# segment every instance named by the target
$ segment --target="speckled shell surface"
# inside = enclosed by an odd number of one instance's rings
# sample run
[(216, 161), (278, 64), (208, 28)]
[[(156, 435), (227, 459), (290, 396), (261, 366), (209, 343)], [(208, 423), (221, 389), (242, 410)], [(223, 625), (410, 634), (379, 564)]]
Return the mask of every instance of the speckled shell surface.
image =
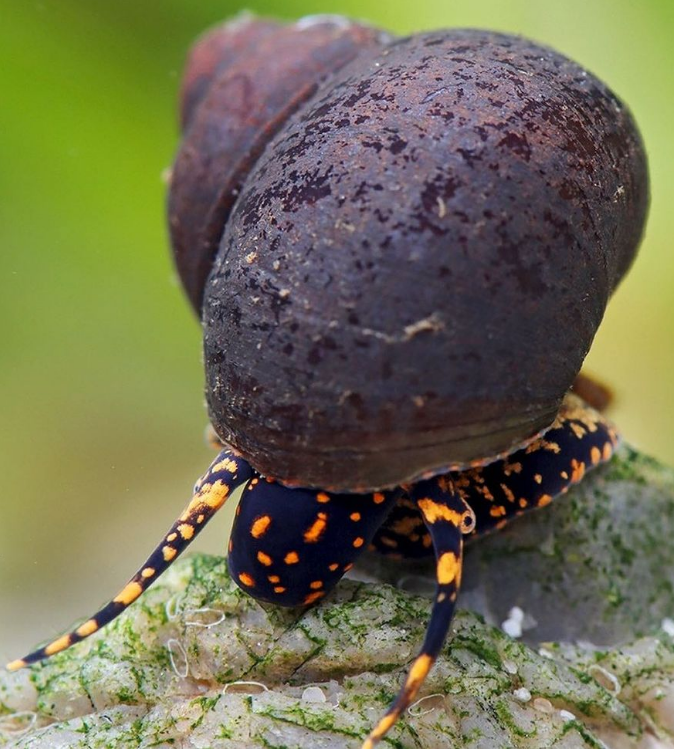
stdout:
[(299, 107), (314, 94), (319, 84), (370, 46), (378, 46), (386, 39), (380, 31), (347, 21), (319, 17), (287, 26), (251, 17), (242, 18), (212, 29), (196, 43), (188, 59), (181, 94), (181, 115), (184, 137), (174, 165), (169, 198), (169, 225), (177, 269), (194, 310), (200, 315), (205, 282), (214, 260), (224, 227), (242, 184), (253, 164), (273, 136)]
[(230, 215), (206, 289), (203, 314), (208, 406), (215, 431), (259, 470), (289, 483), (354, 491), (394, 485), (450, 465), (465, 464), (512, 448), (551, 423), (588, 350), (610, 295), (631, 262), (642, 233), (648, 199), (646, 163), (642, 144), (628, 110), (599, 80), (558, 53), (521, 38), (474, 30), (449, 30), (400, 39), (349, 64), (311, 97), (268, 144), (249, 172)]

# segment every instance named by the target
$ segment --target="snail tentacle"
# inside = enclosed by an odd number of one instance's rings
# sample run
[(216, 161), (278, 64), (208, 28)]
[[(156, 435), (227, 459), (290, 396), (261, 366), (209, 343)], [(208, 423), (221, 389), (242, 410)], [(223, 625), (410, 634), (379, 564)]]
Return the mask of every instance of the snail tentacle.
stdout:
[(143, 565), (116, 596), (106, 605), (76, 629), (24, 657), (7, 664), (7, 670), (14, 671), (49, 657), (64, 650), (88, 637), (116, 618), (148, 589), (185, 549), (224, 504), (235, 488), (249, 480), (254, 474), (248, 463), (228, 449), (224, 449), (218, 455), (202, 478), (196, 484), (193, 497), (189, 504)]
[(420, 653), (411, 665), (407, 678), (397, 697), (363, 744), (362, 749), (371, 749), (382, 739), (403, 713), (415, 699), (434, 663), (444, 642), (453, 617), (457, 597), (460, 586), (462, 570), (463, 535), (473, 525), (474, 515), (446, 475), (433, 479), (419, 482), (410, 489), (410, 497), (416, 503), (432, 539), (436, 560), (436, 593), (430, 619)]

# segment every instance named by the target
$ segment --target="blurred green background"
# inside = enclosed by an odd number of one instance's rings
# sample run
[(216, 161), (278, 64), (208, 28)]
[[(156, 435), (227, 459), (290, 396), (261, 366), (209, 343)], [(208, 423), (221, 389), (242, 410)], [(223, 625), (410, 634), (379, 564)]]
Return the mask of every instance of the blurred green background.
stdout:
[[(0, 0), (0, 503), (0, 658), (17, 657), (38, 639), (49, 637), (115, 593), (181, 510), (193, 482), (212, 457), (205, 445), (200, 331), (178, 287), (168, 253), (161, 174), (170, 163), (177, 144), (175, 105), (182, 60), (192, 39), (208, 25), (239, 11), (242, 6), (209, 0), (43, 0)], [(481, 26), (521, 33), (556, 47), (605, 79), (632, 108), (649, 149), (652, 180), (652, 203), (647, 235), (639, 260), (610, 307), (588, 362), (590, 370), (614, 388), (618, 398), (612, 413), (631, 442), (674, 464), (674, 342), (674, 256), (669, 249), (674, 230), (674, 75), (674, 3), (667, 0), (420, 0), (416, 2), (361, 0), (262, 0), (246, 7), (257, 12), (292, 18), (325, 11), (369, 19), (399, 32), (445, 26)], [(226, 519), (217, 519), (197, 547), (224, 552)]]

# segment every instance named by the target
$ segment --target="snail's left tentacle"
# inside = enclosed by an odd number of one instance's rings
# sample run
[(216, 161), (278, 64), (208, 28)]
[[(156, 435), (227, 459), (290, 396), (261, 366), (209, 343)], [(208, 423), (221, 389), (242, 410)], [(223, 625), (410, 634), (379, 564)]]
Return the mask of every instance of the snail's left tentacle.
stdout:
[(229, 548), (229, 567), (231, 576), (244, 591), (257, 599), (284, 606), (309, 605), (323, 598), (353, 565), (355, 561), (366, 548), (398, 497), (400, 490), (378, 492), (367, 494), (332, 493), (316, 490), (287, 487), (271, 479), (257, 478), (251, 481), (241, 497), (232, 530)]
[(249, 480), (254, 472), (247, 462), (235, 455), (231, 450), (226, 449), (221, 451), (202, 478), (196, 484), (192, 500), (144, 564), (115, 598), (76, 629), (26, 656), (7, 665), (8, 670), (14, 671), (53, 655), (88, 637), (116, 618), (148, 588), (172, 563), (192, 541), (225, 502), (235, 488)]
[(461, 580), (462, 564), (463, 534), (471, 532), (474, 525), (474, 516), (471, 509), (462, 499), (447, 476), (421, 481), (410, 489), (410, 498), (417, 504), (432, 539), (436, 557), (436, 593), (430, 619), (421, 651), (412, 664), (403, 687), (387, 712), (372, 731), (361, 749), (371, 749), (384, 737), (400, 716), (414, 700), (434, 663), (443, 644), (452, 620)]

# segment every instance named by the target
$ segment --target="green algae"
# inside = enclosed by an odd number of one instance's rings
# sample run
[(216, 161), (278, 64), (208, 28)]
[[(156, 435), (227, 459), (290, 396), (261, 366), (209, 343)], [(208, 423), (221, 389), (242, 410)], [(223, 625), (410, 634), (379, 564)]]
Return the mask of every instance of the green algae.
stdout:
[[(122, 749), (183, 745), (188, 736), (194, 745), (205, 748), (314, 746), (356, 747), (395, 695), (409, 663), (419, 649), (431, 602), (382, 583), (345, 581), (320, 605), (309, 610), (283, 610), (261, 605), (244, 595), (230, 578), (223, 559), (199, 554), (178, 563), (139, 601), (100, 634), (30, 670), (0, 675), (0, 747), (14, 748)], [(431, 708), (409, 712), (386, 738), (385, 747), (552, 747), (573, 735), (573, 747), (600, 747), (620, 736), (620, 748), (639, 747), (645, 736), (674, 747), (674, 723), (668, 719), (667, 705), (674, 705), (674, 641), (659, 628), (663, 612), (674, 612), (674, 552), (667, 545), (674, 529), (674, 473), (626, 446), (607, 467), (593, 473), (560, 502), (476, 544), (466, 559), (483, 576), (482, 592), (509, 586), (508, 603), (521, 603), (535, 618), (534, 583), (541, 599), (558, 616), (569, 613), (559, 625), (573, 636), (538, 647), (545, 625), (532, 628), (525, 641), (514, 641), (492, 624), (499, 621), (488, 607), (484, 616), (460, 610), (453, 625), (453, 634), (426, 683), (421, 698), (434, 695)], [(623, 642), (597, 648), (563, 643), (576, 636), (577, 619), (585, 617), (587, 628), (621, 634)], [(317, 703), (304, 698), (307, 684), (318, 685), (325, 700)], [(607, 674), (621, 685), (618, 693)]]

